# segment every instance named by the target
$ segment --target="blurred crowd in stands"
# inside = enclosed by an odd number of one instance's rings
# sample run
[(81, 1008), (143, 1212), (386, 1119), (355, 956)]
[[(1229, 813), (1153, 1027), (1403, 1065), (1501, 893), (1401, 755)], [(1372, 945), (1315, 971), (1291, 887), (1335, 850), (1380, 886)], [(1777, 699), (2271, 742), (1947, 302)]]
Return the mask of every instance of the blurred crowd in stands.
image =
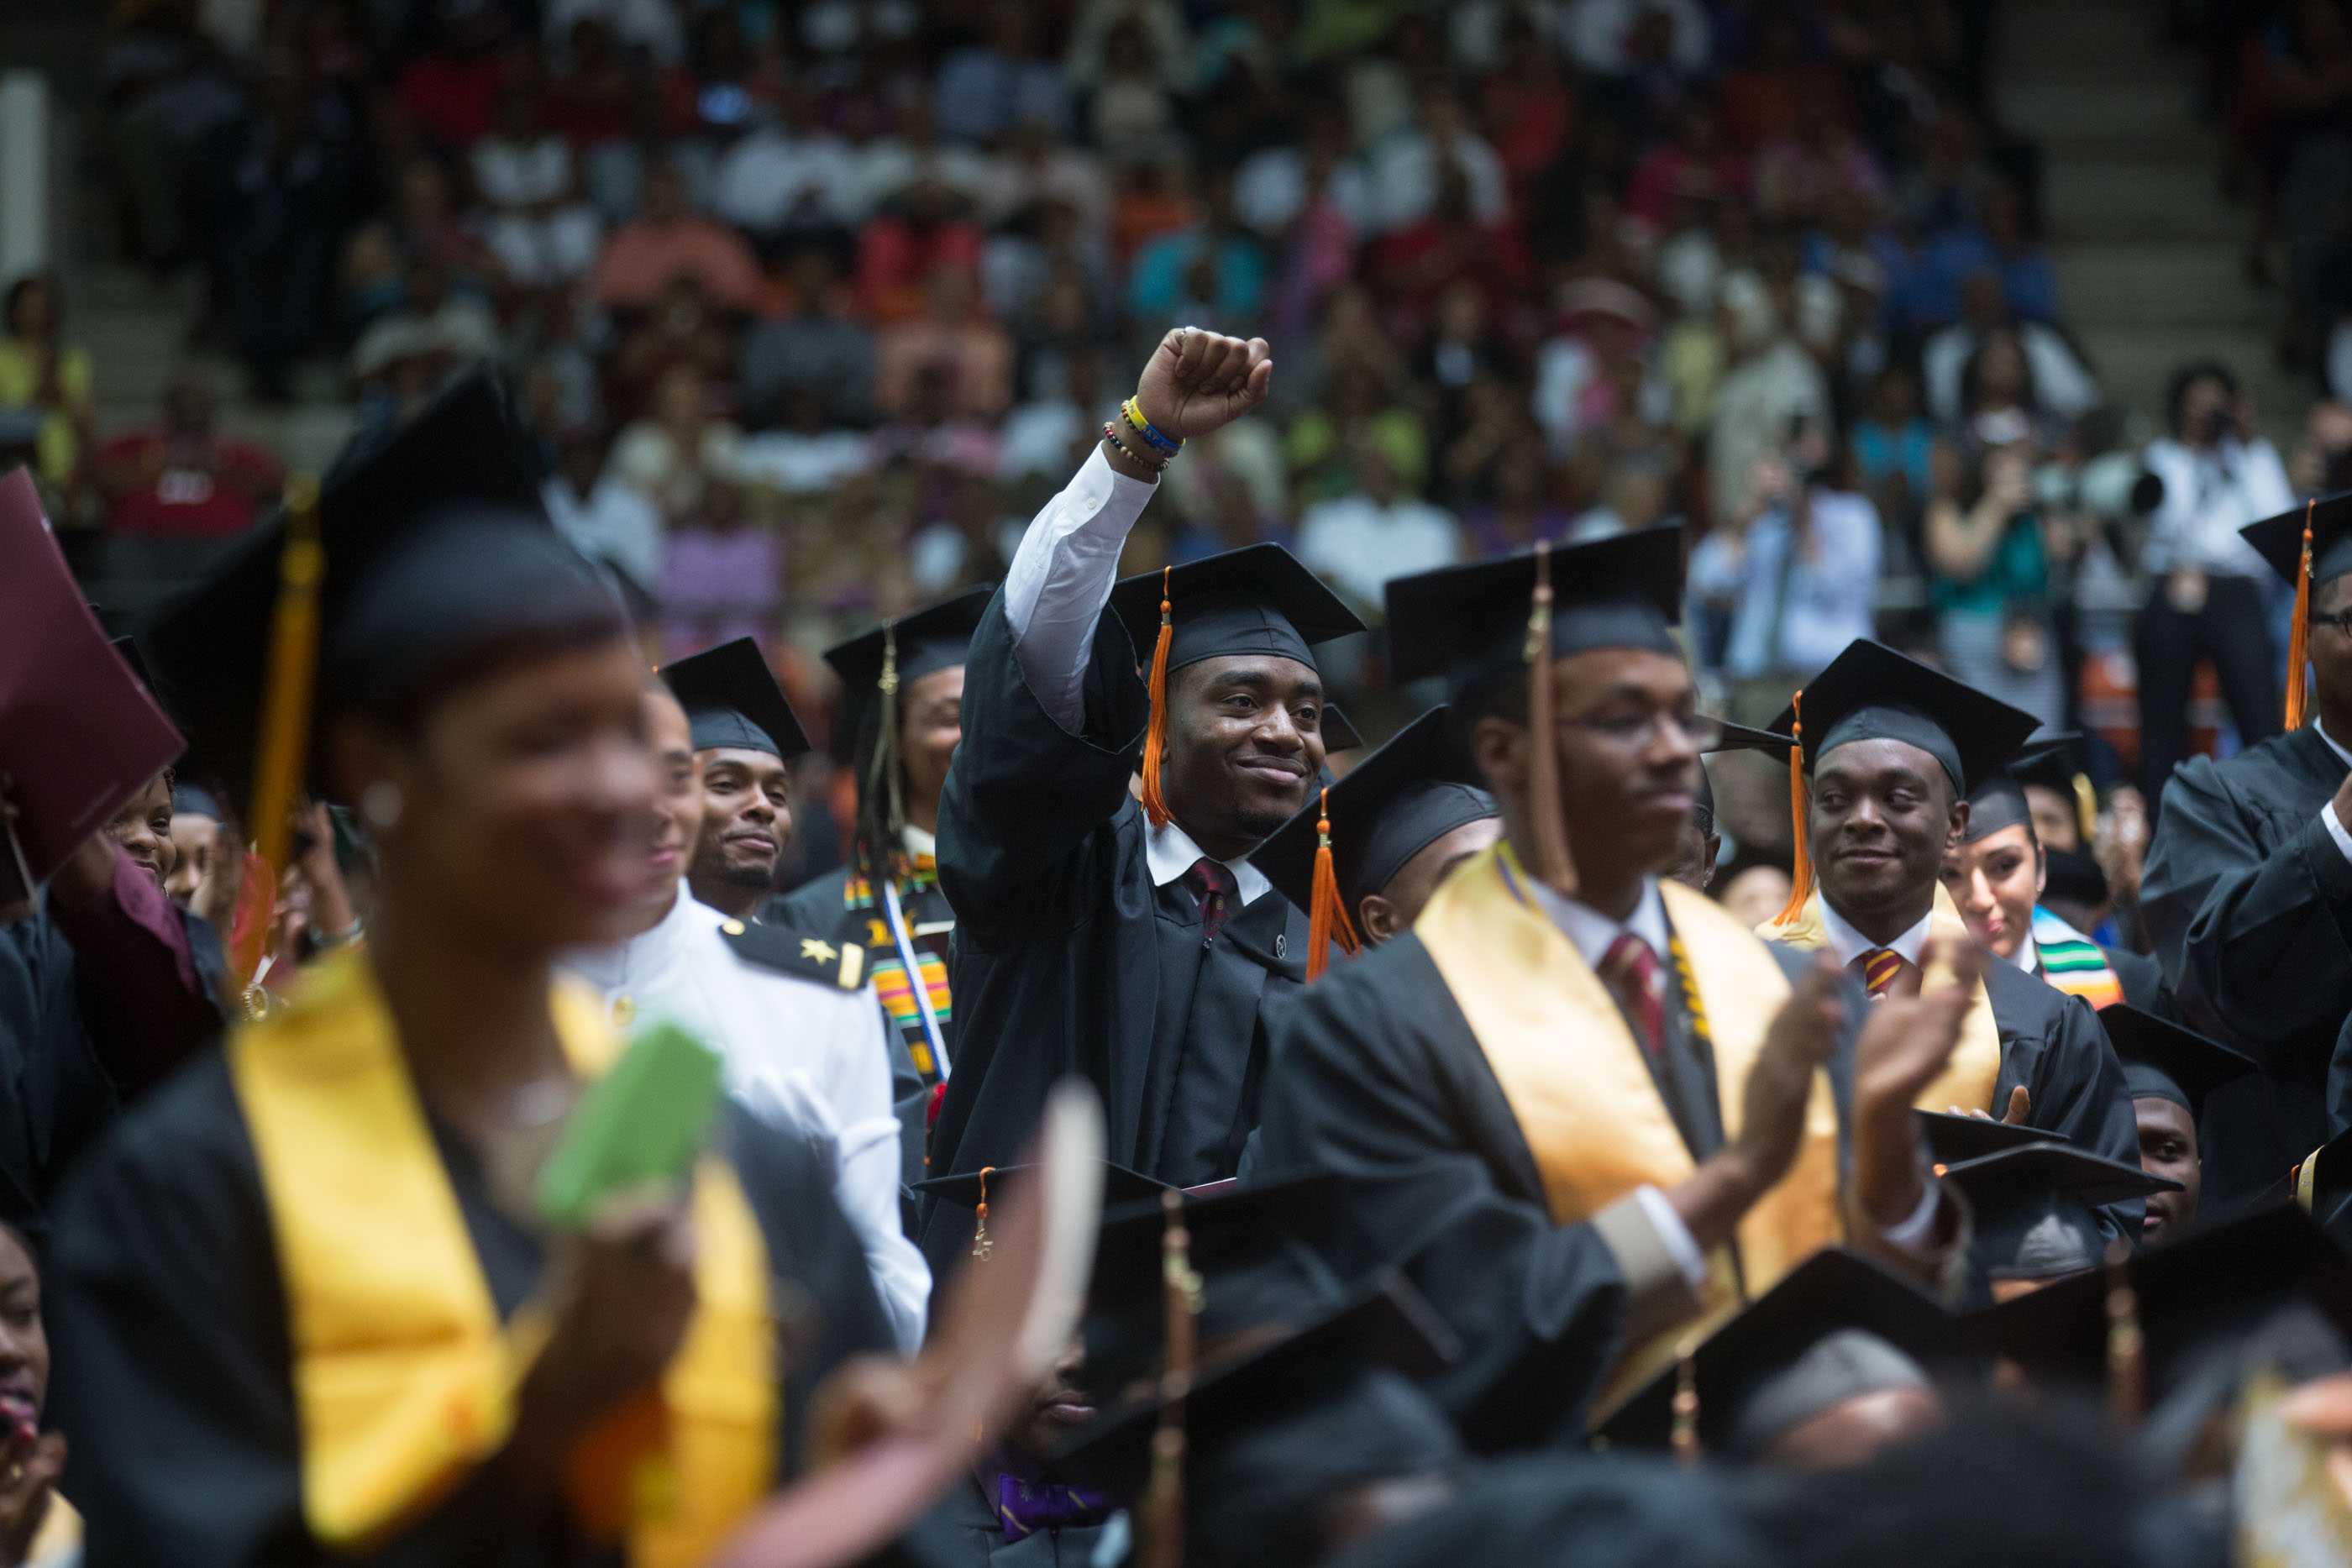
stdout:
[[(1028, 518), (1086, 455), (1147, 348), (1174, 323), (1267, 337), (1277, 364), (1272, 402), (1175, 468), (1129, 550), (1135, 571), (1264, 538), (1282, 541), (1368, 609), (1389, 577), (1452, 559), (1673, 521), (1690, 531), (1692, 650), (1727, 714), (1759, 723), (1850, 637), (1874, 632), (2058, 726), (2086, 729), (2102, 784), (2160, 779), (2186, 751), (2276, 729), (2284, 604), (2235, 528), (2335, 483), (2352, 456), (2352, 413), (2324, 402), (2296, 451), (2274, 449), (2224, 364), (2188, 365), (2143, 446), (2074, 340), (2041, 230), (2037, 152), (1997, 123), (1986, 78), (1996, 6), (1952, 0), (271, 0), (247, 49), (205, 36), (194, 0), (122, 0), (102, 68), (104, 152), (125, 251), (159, 275), (199, 277), (198, 336), (238, 361), (257, 400), (287, 398), (297, 365), (334, 356), (363, 427), (396, 419), (474, 358), (505, 364), (545, 443), (554, 520), (656, 604), (670, 653), (751, 632), (813, 713), (827, 706), (816, 647), (843, 628), (998, 575)], [(53, 282), (34, 278), (8, 293), (0, 407), (65, 514), (123, 531), (228, 535), (269, 501), (278, 463), (216, 433), (213, 385), (184, 376), (153, 426), (100, 441), (89, 418), (93, 371)], [(2242, 167), (2283, 255), (2303, 341), (2333, 375), (2352, 178), (2352, 34), (2336, 0), (2309, 0), (2214, 49)], [(1725, 806), (1733, 833), (1768, 841), (1787, 828), (1763, 780)]]

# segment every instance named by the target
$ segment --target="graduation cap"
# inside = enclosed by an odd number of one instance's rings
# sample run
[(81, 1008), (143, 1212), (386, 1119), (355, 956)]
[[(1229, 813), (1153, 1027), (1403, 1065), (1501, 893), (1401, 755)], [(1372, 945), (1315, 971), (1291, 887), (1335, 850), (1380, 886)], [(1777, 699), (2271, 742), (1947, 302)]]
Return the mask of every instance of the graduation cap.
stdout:
[(1109, 602), (1137, 647), (1152, 646), (1148, 680), (1150, 714), (1142, 764), (1142, 803), (1154, 827), (1169, 821), (1159, 778), (1166, 731), (1166, 682), (1173, 671), (1211, 657), (1260, 654), (1291, 659), (1316, 669), (1311, 646), (1366, 630), (1363, 622), (1328, 588), (1283, 547), (1265, 542), (1121, 580), (1114, 585)]
[(2107, 1159), (2063, 1142), (2045, 1140), (2003, 1150), (1948, 1166), (1944, 1175), (1969, 1198), (1976, 1222), (1970, 1254), (1988, 1280), (2043, 1280), (2096, 1266), (2103, 1260), (2105, 1239), (2091, 1211), (2101, 1206), (2182, 1188), (2179, 1182), (2147, 1175), (2137, 1166)]
[(2032, 737), (2006, 767), (1984, 778), (1968, 794), (1971, 815), (1962, 841), (1972, 844), (1995, 832), (2021, 824), (2031, 827), (2032, 814), (2024, 787), (2031, 782), (2059, 789), (2072, 799), (2075, 796), (2073, 772), (2065, 760), (2072, 747), (2082, 738), (2077, 732), (2051, 732)]
[[(1849, 1400), (1896, 1387), (1930, 1388), (1936, 1373), (1971, 1358), (1971, 1347), (1959, 1320), (1935, 1299), (1877, 1264), (1849, 1251), (1833, 1248), (1818, 1252), (1701, 1343), (1693, 1354), (1693, 1382), (1697, 1399), (1696, 1436), (1704, 1448), (1755, 1458), (1788, 1431)], [(1596, 1432), (1612, 1446), (1666, 1448), (1675, 1436), (1675, 1404), (1683, 1369), (1671, 1366), (1625, 1401)]]
[(1352, 955), (1360, 945), (1350, 916), (1367, 895), (1378, 894), (1420, 851), (1459, 826), (1497, 815), (1496, 800), (1475, 780), (1475, 769), (1453, 740), (1450, 708), (1441, 705), (1419, 716), (1260, 843), (1249, 858), (1294, 904), (1309, 911), (1308, 978), (1323, 974), (1332, 941)]
[(2256, 1063), (2246, 1056), (2188, 1029), (2135, 1007), (2118, 1002), (2099, 1010), (2099, 1020), (2122, 1063), (2126, 1082), (2133, 1099), (2168, 1099), (2186, 1109), (2193, 1120), (2200, 1116), (2205, 1097), (2213, 1087), (2254, 1070)]
[(2044, 848), (2044, 871), (2043, 901), (2053, 904), (2065, 903), (2089, 911), (2097, 909), (2108, 903), (2112, 892), (2105, 872), (2095, 858), (2082, 852)]
[(1296, 1318), (1223, 1352), (1206, 1342), (1188, 1390), (1177, 1395), (1157, 1384), (1107, 1406), (1049, 1459), (1055, 1470), (1127, 1502), (1139, 1499), (1152, 1472), (1154, 1436), (1168, 1416), (1181, 1422), (1189, 1467), (1198, 1470), (1195, 1490), (1213, 1496), (1217, 1472), (1247, 1476), (1257, 1465), (1220, 1463), (1238, 1445), (1279, 1425), (1290, 1429), (1279, 1450), (1330, 1488), (1445, 1467), (1463, 1456), (1458, 1436), (1439, 1409), (1417, 1392), (1372, 1375), (1382, 1371), (1412, 1382), (1433, 1375), (1459, 1354), (1459, 1343), (1445, 1323), (1400, 1273), (1386, 1270), (1351, 1291), (1300, 1302)]
[(2007, 1150), (2036, 1144), (2065, 1141), (2044, 1130), (1979, 1117), (1914, 1109), (1913, 1119), (1940, 1175), (1945, 1169)]
[(2290, 636), (2288, 687), (2285, 699), (2285, 727), (2291, 730), (2302, 727), (2307, 706), (2307, 659), (2311, 591), (2315, 585), (2352, 571), (2352, 490), (2307, 500), (2304, 506), (2242, 528), (2241, 535), (2295, 591)]
[(1801, 690), (1769, 727), (1801, 742), (1790, 754), (1790, 787), (1794, 848), (1792, 894), (1778, 922), (1794, 920), (1812, 891), (1814, 876), (1806, 838), (1809, 801), (1806, 783), (1824, 756), (1841, 746), (1862, 740), (1890, 739), (1904, 742), (1933, 757), (1963, 799), (2006, 763), (2038, 727), (2034, 716), (1873, 640), (1857, 638)]
[(769, 752), (788, 762), (811, 749), (803, 727), (754, 639), (745, 636), (663, 665), (659, 673), (688, 718), (693, 746), (697, 751), (723, 747)]
[(1320, 729), (1327, 757), (1337, 752), (1359, 749), (1365, 744), (1363, 737), (1339, 706), (1326, 701), (1320, 714)]
[[(2306, 1305), (2343, 1330), (2352, 1330), (2352, 1256), (2301, 1207), (2283, 1204), (2141, 1250), (2123, 1263), (2123, 1276), (2132, 1288), (2142, 1343), (2147, 1394), (2153, 1402), (2165, 1400), (2231, 1347), (2293, 1305)], [(2097, 1385), (2108, 1370), (2110, 1281), (2103, 1270), (2067, 1279), (1968, 1316), (1969, 1336), (1987, 1351), (2012, 1362), (2039, 1382)]]
[[(1681, 658), (1671, 628), (1679, 622), (1682, 598), (1682, 528), (1671, 524), (1556, 549), (1539, 544), (1533, 551), (1394, 579), (1385, 588), (1391, 675), (1399, 684), (1443, 674), (1453, 704), (1471, 714), (1524, 674), (1529, 731), (1548, 735), (1553, 732), (1552, 662), (1575, 653), (1602, 648), (1634, 648)], [(1574, 896), (1577, 882), (1558, 795), (1554, 747), (1533, 747), (1529, 789), (1534, 874), (1563, 896)]]
[[(1706, 749), (1708, 755), (1735, 751), (1758, 751), (1785, 757), (1795, 743), (1789, 736), (1722, 720), (1715, 720), (1719, 734), (1716, 743)], [(1702, 764), (1696, 794), (1696, 807), (1704, 811), (1711, 824), (1716, 813), (1716, 800), (1706, 768)]]
[(306, 775), (317, 794), (329, 792), (313, 714), (357, 711), (404, 723), (446, 684), (519, 643), (583, 643), (626, 631), (625, 615), (607, 583), (555, 533), (541, 507), (537, 445), (496, 382), (478, 366), (460, 375), (412, 420), (345, 452), (319, 488), (289, 484), (289, 500), (246, 533), (217, 569), (142, 632), (144, 653), (190, 729), (192, 774), (226, 782), (272, 864), (285, 848), (284, 817)]
[[(1214, 1197), (1183, 1201), (1178, 1212), (1188, 1235), (1189, 1264), (1200, 1281), (1195, 1329), (1204, 1356), (1237, 1336), (1254, 1336), (1313, 1320), (1339, 1299), (1353, 1248), (1339, 1178), (1327, 1172), (1239, 1186)], [(1168, 1218), (1162, 1196), (1105, 1208), (1081, 1327), (1086, 1347), (1086, 1382), (1104, 1402), (1161, 1371), (1166, 1325), (1163, 1246)]]

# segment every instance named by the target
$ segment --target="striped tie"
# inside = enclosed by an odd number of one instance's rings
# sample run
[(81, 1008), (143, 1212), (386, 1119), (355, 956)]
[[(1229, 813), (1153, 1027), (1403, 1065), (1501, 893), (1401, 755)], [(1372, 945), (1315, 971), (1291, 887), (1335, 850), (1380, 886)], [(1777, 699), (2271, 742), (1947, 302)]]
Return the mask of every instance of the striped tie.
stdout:
[(1866, 989), (1873, 1001), (1883, 999), (1902, 975), (1906, 963), (1901, 955), (1890, 948), (1877, 947), (1862, 956), (1863, 976)]
[(1644, 1050), (1655, 1056), (1664, 1046), (1664, 1009), (1659, 989), (1660, 967), (1654, 951), (1638, 936), (1629, 932), (1620, 934), (1605, 952), (1598, 975), (1615, 995), (1639, 1035)]

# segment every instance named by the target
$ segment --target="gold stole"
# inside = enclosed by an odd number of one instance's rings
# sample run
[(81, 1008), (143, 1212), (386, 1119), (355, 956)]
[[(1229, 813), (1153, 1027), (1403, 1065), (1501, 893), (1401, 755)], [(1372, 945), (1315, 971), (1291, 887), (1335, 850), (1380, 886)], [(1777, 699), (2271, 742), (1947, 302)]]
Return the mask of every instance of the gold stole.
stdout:
[[(331, 956), (309, 973), (298, 999), (264, 1021), (240, 1026), (228, 1045), (228, 1067), (263, 1180), (288, 1302), (301, 1440), (303, 1507), (311, 1533), (332, 1549), (359, 1550), (384, 1540), (428, 1510), (508, 1439), (520, 1386), (551, 1327), (535, 1303), (503, 1328), (400, 1047), (393, 1019), (362, 952)], [(632, 1568), (681, 1568), (706, 1561), (772, 1483), (777, 1423), (777, 1368), (766, 1251), (756, 1219), (727, 1162), (705, 1155), (692, 1183), (698, 1306), (660, 1386), (655, 1457), (638, 1462), (613, 1511), (625, 1521)], [(607, 1067), (621, 1045), (592, 994), (566, 982), (551, 997), (554, 1019), (574, 1070), (591, 1077)]]
[[(1503, 844), (1469, 861), (1442, 885), (1413, 927), (1470, 1025), (1535, 1158), (1554, 1223), (1579, 1224), (1644, 1185), (1671, 1189), (1696, 1167), (1612, 994), (1554, 922), (1523, 893), (1525, 875)], [(1676, 883), (1660, 882), (1666, 915), (1685, 953), (1710, 1033), (1726, 1142), (1738, 1137), (1747, 1080), (1774, 1013), (1791, 989), (1768, 949), (1712, 901)], [(1815, 1251), (1842, 1239), (1836, 1105), (1826, 1071), (1815, 1073), (1800, 1151), (1788, 1174), (1748, 1211), (1737, 1228), (1741, 1274), (1749, 1295), (1759, 1295)], [(1623, 1350), (1594, 1409), (1595, 1424), (1669, 1363), (1685, 1334), (1710, 1333), (1743, 1304), (1727, 1248), (1710, 1255), (1700, 1318)]]
[[(2003, 1061), (1998, 1028), (1982, 980), (1963, 1019), (1959, 1040), (1943, 1072), (1914, 1100), (1917, 1108), (1941, 1113), (1952, 1106), (2000, 1114), (1991, 1103)], [(1795, 920), (1784, 925), (1767, 924), (1756, 933), (1768, 940), (1804, 950), (1822, 950), (1827, 942), (1821, 892), (1816, 887)], [(1950, 895), (1939, 883), (1935, 891), (1930, 936), (1948, 951), (1973, 941)], [(1922, 978), (1923, 988), (1948, 983), (1951, 970), (1940, 962)]]

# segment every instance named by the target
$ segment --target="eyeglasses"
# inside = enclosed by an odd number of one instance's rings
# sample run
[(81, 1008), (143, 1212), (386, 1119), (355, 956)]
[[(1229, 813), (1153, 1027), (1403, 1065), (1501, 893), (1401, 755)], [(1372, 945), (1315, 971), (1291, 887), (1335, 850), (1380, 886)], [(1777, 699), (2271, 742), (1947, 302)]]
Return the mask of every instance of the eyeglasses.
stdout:
[(2324, 625), (2332, 626), (2347, 636), (2352, 636), (2352, 608), (2329, 614), (2314, 614), (2309, 617), (2309, 624), (2315, 627)]
[(1715, 748), (1723, 737), (1723, 722), (1706, 714), (1684, 716), (1654, 712), (1611, 715), (1601, 717), (1573, 716), (1563, 721), (1587, 730), (1607, 746), (1632, 753), (1645, 750), (1657, 739), (1662, 726), (1671, 725), (1695, 749), (1703, 752)]

